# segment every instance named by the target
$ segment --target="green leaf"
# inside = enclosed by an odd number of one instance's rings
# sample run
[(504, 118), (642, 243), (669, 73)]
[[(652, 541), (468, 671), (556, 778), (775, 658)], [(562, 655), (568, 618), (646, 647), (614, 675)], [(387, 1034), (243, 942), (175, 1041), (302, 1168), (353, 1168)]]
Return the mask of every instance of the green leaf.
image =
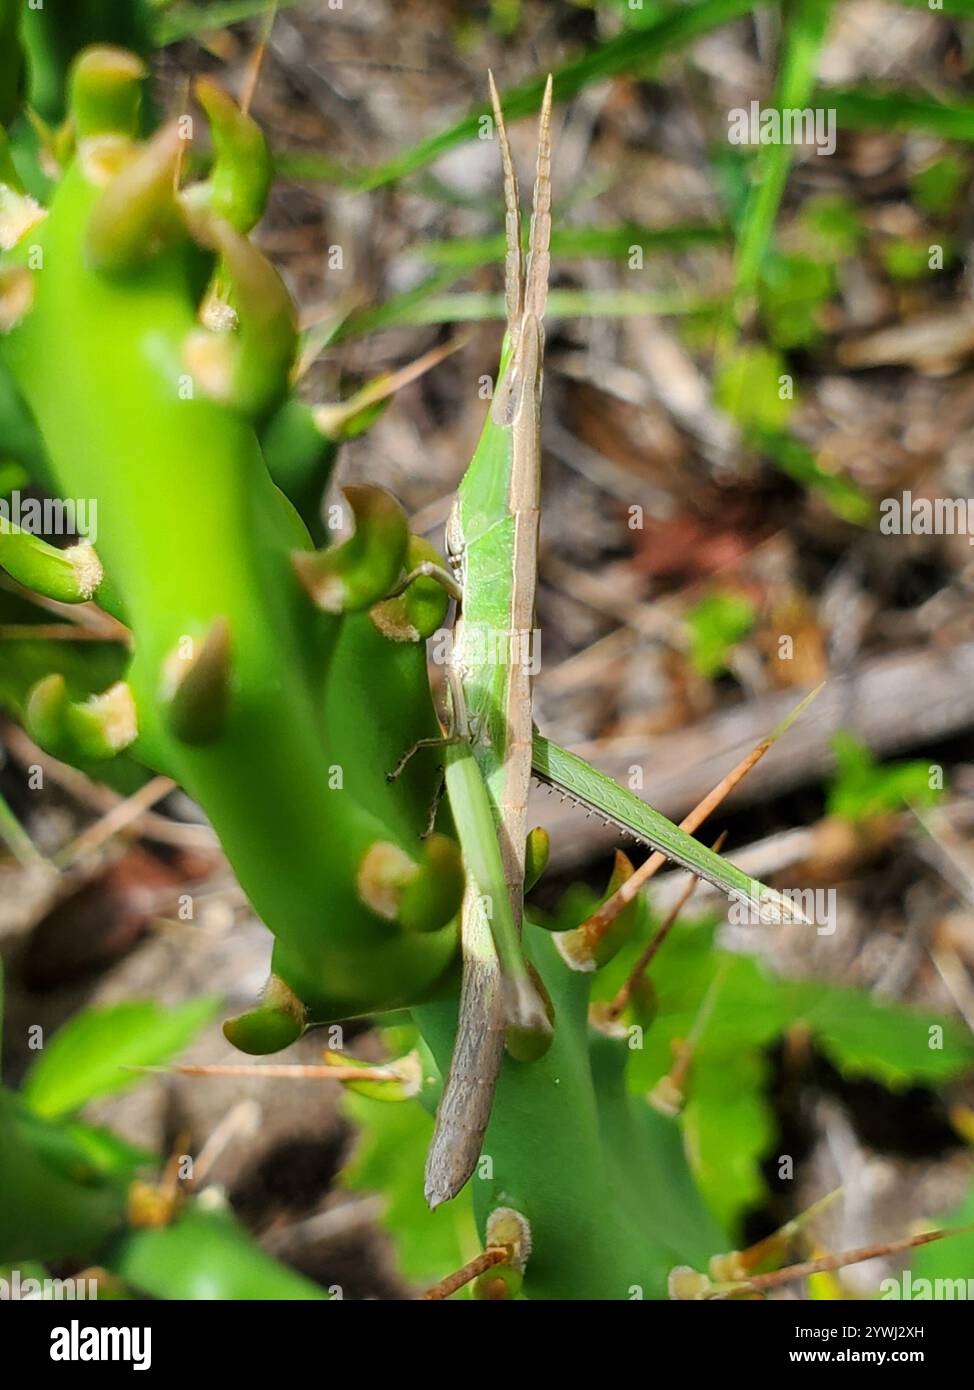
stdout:
[(775, 1116), (767, 1095), (771, 1068), (763, 1055), (753, 1051), (740, 1051), (702, 1068), (694, 1079), (682, 1119), (686, 1144), (701, 1191), (719, 1222), (738, 1234), (740, 1214), (759, 1205), (768, 1192), (761, 1166), (777, 1135)]
[(52, 1038), (29, 1070), (23, 1088), (23, 1098), (35, 1113), (51, 1118), (71, 1114), (92, 1099), (137, 1083), (142, 1077), (123, 1068), (163, 1064), (182, 1050), (214, 1015), (220, 1002), (212, 998), (202, 998), (174, 1008), (164, 1007), (152, 1001), (130, 1001), (107, 1007), (86, 1009), (69, 1020)]
[(953, 259), (953, 248), (948, 237), (939, 232), (935, 235), (931, 233), (924, 236), (900, 237), (886, 241), (881, 248), (881, 259), (890, 278), (899, 282), (910, 283), (927, 278), (932, 272), (930, 261), (930, 249), (933, 237), (942, 250), (945, 265)]
[[(653, 228), (634, 223), (613, 227), (574, 227), (552, 228), (551, 254), (561, 260), (578, 257), (602, 257), (627, 260), (633, 247), (639, 247), (645, 255), (682, 250), (699, 245), (718, 245), (727, 239), (726, 228), (702, 223)], [(426, 241), (413, 248), (413, 254), (427, 264), (467, 271), (502, 262), (505, 254), (505, 236), (500, 234), (478, 238), (460, 238), (448, 241)], [(527, 248), (530, 229), (525, 224), (521, 243)]]
[(942, 796), (941, 791), (930, 786), (930, 764), (922, 761), (905, 761), (880, 764), (875, 761), (867, 747), (846, 731), (839, 731), (833, 736), (832, 745), (837, 761), (837, 772), (829, 792), (827, 803), (827, 813), (856, 821), (902, 809), (907, 805), (930, 806)]
[[(754, 159), (753, 183), (739, 228), (733, 275), (733, 288), (728, 307), (728, 330), (724, 340), (724, 351), (729, 348), (738, 324), (747, 313), (757, 290), (760, 273), (771, 238), (795, 149), (794, 145), (783, 142), (761, 146)], [(782, 50), (772, 106), (781, 109), (805, 109), (811, 105), (810, 98), (814, 86), (819, 55), (831, 12), (830, 0), (797, 0), (791, 7), (783, 29)]]
[[(950, 1289), (942, 1286), (936, 1297), (969, 1299), (972, 1279), (974, 1281), (974, 1230), (963, 1234), (925, 1245), (914, 1252), (911, 1264), (912, 1279), (943, 1280), (950, 1281)], [(944, 1227), (954, 1227), (974, 1224), (974, 1183), (962, 1204), (939, 1220), (938, 1224)], [(915, 1283), (912, 1292), (914, 1299), (926, 1292), (916, 1288)], [(957, 1279), (965, 1281), (961, 1291), (956, 1284)]]
[(303, 0), (217, 0), (205, 5), (179, 4), (156, 18), (153, 28), (153, 38), (156, 45), (162, 47), (199, 34), (210, 32), (253, 18), (264, 16), (273, 9), (295, 8)]
[(98, 1173), (108, 1177), (126, 1177), (147, 1166), (158, 1164), (158, 1154), (130, 1143), (106, 1128), (68, 1121), (63, 1124), (64, 1133), (86, 1157)]
[(893, 1089), (916, 1083), (939, 1085), (974, 1065), (974, 1039), (967, 1030), (949, 1019), (878, 1000), (855, 989), (816, 982), (792, 982), (788, 988), (793, 1002), (794, 1018), (808, 1025), (817, 1047), (847, 1076), (866, 1076)]
[(756, 617), (754, 605), (741, 593), (729, 591), (715, 591), (702, 599), (688, 612), (686, 619), (691, 635), (690, 655), (693, 666), (704, 677), (711, 679), (725, 671), (730, 653), (752, 628)]
[(823, 194), (808, 199), (796, 217), (794, 225), (797, 238), (806, 254), (821, 263), (834, 265), (855, 255), (862, 241), (863, 229), (860, 211), (853, 201), (841, 195)]
[(920, 208), (932, 216), (942, 216), (950, 213), (958, 202), (970, 177), (970, 166), (958, 153), (950, 152), (930, 163), (911, 177), (909, 183), (914, 200)]
[(169, 1225), (127, 1231), (103, 1257), (104, 1266), (121, 1276), (128, 1284), (157, 1298), (179, 1301), (227, 1300), (264, 1301), (327, 1300), (325, 1290), (267, 1254), (229, 1209), (210, 1209), (194, 1198)]
[(760, 345), (752, 345), (738, 349), (721, 364), (715, 376), (714, 397), (717, 404), (742, 426), (768, 431), (779, 431), (783, 429), (794, 407), (794, 398), (782, 392), (782, 377), (788, 375), (785, 361), (778, 352)]
[(802, 255), (787, 256), (772, 252), (767, 256), (762, 270), (758, 293), (761, 315), (773, 344), (784, 349), (810, 346), (823, 335), (819, 319), (821, 309), (833, 296), (835, 289), (835, 273), (832, 267)]
[(433, 1130), (433, 1119), (417, 1101), (383, 1104), (345, 1092), (345, 1109), (359, 1131), (355, 1152), (340, 1181), (354, 1191), (379, 1191), (387, 1202), (379, 1223), (388, 1231), (394, 1243), (398, 1266), (405, 1280), (417, 1286), (430, 1286), (480, 1251), (469, 1185), (452, 1201), (434, 1214), (428, 1208), (422, 1191), (425, 1158)]
[(829, 87), (817, 91), (808, 105), (835, 109), (838, 127), (850, 129), (880, 129), (886, 132), (926, 133), (949, 139), (968, 142), (974, 140), (974, 103), (941, 101), (923, 96), (914, 96), (901, 88), (889, 89), (874, 87), (839, 89)]

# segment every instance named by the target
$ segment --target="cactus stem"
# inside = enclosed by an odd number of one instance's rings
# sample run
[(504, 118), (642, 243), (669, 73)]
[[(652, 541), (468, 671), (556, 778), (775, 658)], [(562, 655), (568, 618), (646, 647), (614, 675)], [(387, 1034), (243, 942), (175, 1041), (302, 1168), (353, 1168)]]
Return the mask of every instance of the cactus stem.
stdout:
[(905, 1252), (953, 1236), (968, 1234), (974, 1231), (974, 1225), (968, 1225), (924, 1232), (892, 1241), (882, 1242), (838, 1253), (825, 1255), (777, 1270), (755, 1275), (749, 1278), (716, 1284), (706, 1276), (684, 1266), (672, 1271), (670, 1277), (670, 1298), (708, 1299), (758, 1295), (791, 1282), (817, 1274), (836, 1271), (849, 1265)]

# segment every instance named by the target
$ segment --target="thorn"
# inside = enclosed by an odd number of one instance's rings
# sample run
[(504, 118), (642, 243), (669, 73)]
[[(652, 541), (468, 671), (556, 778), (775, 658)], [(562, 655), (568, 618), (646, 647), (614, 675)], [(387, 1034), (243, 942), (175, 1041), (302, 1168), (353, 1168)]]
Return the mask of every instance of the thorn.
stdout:
[[(974, 1223), (962, 1226), (925, 1232), (914, 1236), (863, 1247), (806, 1261), (783, 1269), (723, 1283), (714, 1283), (706, 1276), (682, 1267), (671, 1272), (670, 1298), (716, 1299), (751, 1293), (760, 1294), (782, 1285), (820, 1273), (832, 1272), (852, 1264), (905, 1252), (942, 1239), (971, 1233), (974, 1229)], [(687, 1276), (695, 1273), (697, 1291), (690, 1293), (673, 1291), (680, 1285), (689, 1288), (690, 1282)]]
[(492, 1247), (482, 1252), (459, 1269), (436, 1284), (420, 1296), (424, 1301), (441, 1301), (447, 1299), (460, 1289), (492, 1268), (508, 1261), (508, 1251), (501, 1247)]
[[(330, 438), (337, 440), (351, 435), (357, 418), (389, 398), (407, 385), (421, 377), (435, 366), (465, 346), (470, 340), (470, 334), (460, 334), (444, 344), (435, 347), (415, 360), (395, 372), (382, 374), (369, 382), (345, 401), (318, 406), (313, 409), (313, 419), (320, 432)], [(299, 380), (311, 363), (300, 364), (297, 373)]]
[(787, 1251), (797, 1235), (801, 1234), (808, 1226), (842, 1194), (844, 1189), (840, 1185), (778, 1228), (775, 1232), (741, 1251), (734, 1251), (712, 1257), (709, 1267), (709, 1274), (714, 1283), (729, 1282), (747, 1278)]
[(267, 1078), (297, 1080), (333, 1080), (341, 1082), (402, 1083), (402, 1077), (391, 1070), (384, 1072), (375, 1066), (361, 1065), (299, 1064), (266, 1063), (262, 1064), (232, 1063), (211, 1065), (177, 1064), (166, 1066), (124, 1066), (123, 1070), (144, 1074), (201, 1076), (212, 1077)]

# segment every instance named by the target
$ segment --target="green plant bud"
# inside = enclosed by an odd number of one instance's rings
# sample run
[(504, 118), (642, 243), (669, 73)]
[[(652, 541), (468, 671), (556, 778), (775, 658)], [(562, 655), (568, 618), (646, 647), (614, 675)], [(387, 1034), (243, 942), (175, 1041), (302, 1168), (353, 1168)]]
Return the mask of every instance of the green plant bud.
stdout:
[(94, 207), (87, 228), (86, 249), (89, 260), (96, 269), (111, 272), (130, 270), (146, 262), (181, 230), (182, 223), (174, 187), (183, 142), (176, 123), (161, 128), (145, 145), (136, 148), (117, 173), (111, 178)]
[(229, 284), (231, 307), (236, 316), (236, 324), (215, 331), (205, 328), (189, 336), (184, 351), (190, 370), (198, 377), (207, 394), (257, 420), (265, 419), (279, 404), (286, 392), (298, 341), (295, 308), (283, 280), (261, 251), (230, 223), (183, 202), (192, 235), (205, 248), (221, 256), (221, 273)]
[(208, 118), (214, 147), (214, 158), (209, 179), (186, 190), (185, 200), (193, 206), (207, 209), (245, 234), (258, 222), (264, 211), (272, 177), (272, 165), (266, 140), (259, 126), (220, 86), (205, 77), (195, 82), (195, 93)]
[(91, 600), (103, 578), (102, 568), (94, 549), (85, 541), (62, 550), (51, 545), (0, 516), (0, 565), (15, 580), (35, 592), (56, 601), (72, 604)]
[(28, 695), (26, 717), (28, 730), (38, 743), (53, 754), (71, 762), (110, 758), (131, 744), (138, 733), (135, 704), (129, 686), (123, 680), (83, 702), (72, 702), (68, 696), (63, 675), (53, 674), (37, 682)]
[(407, 932), (424, 932), (437, 930), (448, 922), (459, 910), (463, 895), (465, 879), (461, 852), (455, 841), (443, 834), (433, 834), (423, 842), (424, 848), (420, 870), (403, 885), (397, 917), (400, 923)]
[(551, 999), (538, 974), (528, 962), (528, 975), (504, 980), (506, 1023), (505, 1043), (508, 1054), (518, 1062), (534, 1062), (550, 1049), (554, 1034), (554, 1011)]
[(550, 839), (546, 830), (539, 826), (529, 831), (526, 841), (525, 860), (524, 893), (530, 891), (537, 883), (547, 866), (550, 855)]
[(402, 507), (389, 493), (379, 488), (356, 485), (342, 490), (355, 518), (355, 532), (343, 543), (315, 552), (295, 552), (293, 562), (300, 580), (318, 607), (330, 613), (352, 612), (371, 607), (394, 587), (402, 572), (408, 549), (408, 522)]
[[(436, 579), (419, 575), (400, 595), (380, 602), (370, 609), (370, 616), (378, 631), (391, 640), (410, 642), (426, 641), (444, 622), (450, 599), (449, 595)], [(440, 568), (445, 564), (435, 546), (422, 537), (410, 536), (404, 565), (407, 575), (424, 563), (431, 563)]]
[(138, 135), (143, 80), (147, 77), (146, 67), (137, 55), (127, 50), (105, 45), (96, 45), (83, 50), (73, 62), (70, 78), (70, 109), (74, 122), (76, 136), (79, 143), (105, 134), (133, 139)]
[(459, 847), (445, 835), (433, 835), (425, 843), (422, 862), (418, 862), (398, 847), (388, 842), (378, 842), (369, 849), (359, 866), (357, 883), (360, 900), (376, 914), (391, 921), (396, 921), (409, 933), (422, 933), (437, 930), (449, 922), (459, 909), (463, 894), (464, 876)]
[(241, 1051), (253, 1055), (265, 1055), (282, 1050), (297, 1040), (303, 1033), (307, 1023), (306, 1012), (302, 1003), (285, 982), (275, 975), (271, 975), (265, 987), (261, 1006), (224, 1022), (222, 1031), (229, 1042)]
[(214, 620), (202, 641), (195, 642), (192, 655), (183, 659), (178, 652), (171, 653), (164, 670), (164, 680), (172, 682), (168, 700), (167, 716), (170, 730), (182, 742), (195, 746), (213, 743), (224, 732), (229, 714), (231, 691), (231, 636), (228, 621), (222, 617)]

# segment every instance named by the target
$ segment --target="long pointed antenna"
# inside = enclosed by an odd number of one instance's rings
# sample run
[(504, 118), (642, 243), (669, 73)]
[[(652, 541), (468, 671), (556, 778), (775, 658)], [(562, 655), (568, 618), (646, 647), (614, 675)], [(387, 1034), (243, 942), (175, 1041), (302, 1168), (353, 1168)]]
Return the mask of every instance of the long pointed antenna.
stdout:
[(551, 205), (551, 121), (553, 90), (553, 76), (548, 74), (539, 121), (538, 149), (525, 288), (525, 311), (534, 315), (540, 324), (544, 315), (547, 298), (550, 267)]
[(505, 259), (505, 291), (507, 326), (513, 341), (520, 325), (524, 304), (524, 270), (521, 246), (521, 218), (518, 184), (499, 96), (492, 71), (488, 70), (489, 89), (499, 141), (503, 172), (505, 211), (506, 254)]

